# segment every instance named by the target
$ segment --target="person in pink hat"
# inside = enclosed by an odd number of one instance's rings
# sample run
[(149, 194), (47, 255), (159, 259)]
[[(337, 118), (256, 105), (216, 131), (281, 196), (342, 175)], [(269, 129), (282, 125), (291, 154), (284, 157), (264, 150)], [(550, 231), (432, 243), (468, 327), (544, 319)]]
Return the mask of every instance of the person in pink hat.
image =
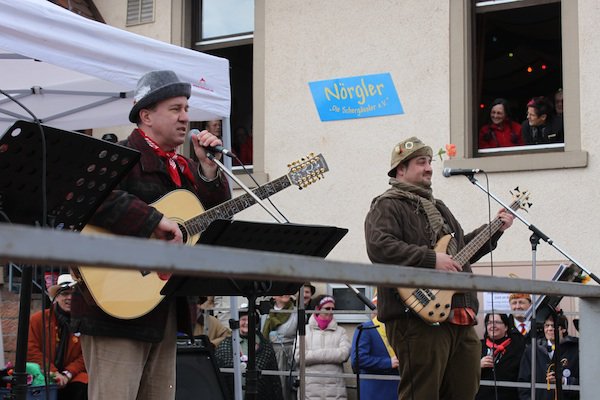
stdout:
[[(305, 399), (309, 400), (330, 399), (347, 399), (346, 385), (343, 378), (333, 377), (327, 375), (343, 373), (343, 364), (349, 357), (351, 345), (344, 328), (338, 325), (334, 317), (335, 299), (327, 294), (316, 297), (316, 312), (310, 318), (306, 328), (305, 346), (306, 384)], [(295, 353), (295, 360), (299, 360), (299, 347)], [(326, 374), (326, 376), (308, 376), (313, 373), (320, 374)]]

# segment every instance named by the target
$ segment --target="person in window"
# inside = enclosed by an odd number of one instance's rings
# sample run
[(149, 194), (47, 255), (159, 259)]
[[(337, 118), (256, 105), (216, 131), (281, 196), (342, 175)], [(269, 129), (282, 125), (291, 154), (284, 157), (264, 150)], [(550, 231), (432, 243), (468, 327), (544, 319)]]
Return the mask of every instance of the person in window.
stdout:
[(562, 88), (560, 88), (555, 92), (554, 97), (554, 104), (556, 115), (562, 117), (563, 115), (563, 93)]
[[(486, 314), (484, 321), (485, 323), (485, 332), (482, 342), (482, 348), (480, 364), (481, 366), (481, 380), (506, 381), (513, 382), (517, 381), (521, 359), (525, 348), (525, 342), (522, 335), (518, 332), (512, 329), (511, 318), (505, 314)], [(475, 400), (516, 400), (518, 396), (517, 388), (486, 386), (481, 386)]]
[(522, 124), (522, 134), (526, 144), (530, 145), (554, 143), (564, 143), (564, 137), (563, 131), (555, 115), (554, 108), (550, 102), (546, 97), (541, 96), (534, 98), (527, 103), (527, 119)]
[[(236, 154), (243, 165), (251, 165), (253, 158), (253, 143), (252, 136), (246, 128), (242, 126), (238, 126), (234, 131), (233, 146), (234, 153)], [(234, 160), (234, 165), (239, 165), (238, 160)]]
[(479, 132), (479, 149), (502, 147), (509, 147), (525, 144), (521, 132), (521, 126), (510, 118), (509, 108), (507, 100), (502, 98), (498, 98), (493, 101), (490, 110), (490, 122), (482, 127)]
[(554, 125), (562, 132), (564, 132), (564, 128), (563, 105), (563, 92), (560, 87), (554, 94), (554, 107), (556, 115)]
[[(560, 367), (563, 385), (579, 385), (579, 353), (578, 338), (567, 336), (568, 321), (560, 310), (557, 316), (559, 332), (559, 338), (558, 353), (556, 357), (556, 362), (560, 363)], [(554, 332), (554, 318), (551, 314), (543, 323), (544, 337), (537, 340), (536, 345), (536, 382), (549, 385), (556, 383), (554, 354), (556, 347)], [(519, 371), (518, 382), (531, 382), (531, 345), (527, 345), (521, 361)], [(544, 388), (536, 389), (535, 400), (554, 400), (556, 396), (555, 389)], [(519, 400), (531, 400), (531, 388), (518, 388)], [(564, 390), (562, 398), (568, 400), (579, 399), (579, 392)]]
[(213, 120), (209, 121), (205, 121), (205, 129), (206, 130), (215, 136), (220, 139), (222, 139), (222, 121), (220, 120)]
[[(316, 313), (312, 315), (306, 328), (306, 337), (305, 358), (306, 372), (314, 375), (306, 377), (306, 383), (305, 400), (318, 400), (322, 399), (335, 400), (347, 399), (347, 393), (344, 378), (331, 376), (333, 374), (343, 374), (343, 363), (349, 358), (351, 345), (344, 328), (338, 325), (332, 312), (335, 308), (335, 299), (327, 295), (322, 295), (317, 298)], [(301, 350), (297, 346), (294, 359), (298, 362)]]

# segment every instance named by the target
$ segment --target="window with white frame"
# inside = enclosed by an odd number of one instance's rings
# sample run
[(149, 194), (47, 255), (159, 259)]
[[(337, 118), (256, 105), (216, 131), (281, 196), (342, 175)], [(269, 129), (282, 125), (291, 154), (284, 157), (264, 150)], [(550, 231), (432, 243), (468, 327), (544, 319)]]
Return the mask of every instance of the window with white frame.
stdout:
[(232, 97), (231, 117), (223, 123), (230, 126), (223, 126), (224, 139), (230, 143), (232, 150), (238, 157), (232, 161), (234, 170), (241, 169), (240, 163), (247, 167), (255, 167), (254, 152), (253, 123), (253, 42), (254, 20), (254, 0), (202, 0), (194, 3), (192, 32), (194, 49), (210, 54), (228, 59), (230, 63), (230, 74)]
[[(359, 297), (347, 286), (343, 284), (327, 284), (327, 294), (332, 295), (336, 301), (335, 310), (336, 308), (335, 318), (338, 322), (347, 323), (361, 323), (367, 321), (371, 318), (369, 310)], [(373, 298), (374, 291), (373, 287), (361, 285), (353, 285), (355, 288), (369, 299)], [(347, 313), (342, 312), (347, 310)]]
[[(579, 103), (579, 50), (577, 32), (577, 1), (543, 0), (498, 0), (494, 1), (464, 0), (451, 2), (450, 17), (450, 86), (451, 128), (450, 139), (457, 147), (457, 159), (445, 161), (445, 166), (459, 168), (479, 168), (490, 172), (579, 167), (587, 166), (587, 152), (581, 150)], [(548, 126), (546, 130), (536, 129), (535, 140), (531, 139), (531, 129), (524, 133), (525, 125), (531, 128), (531, 116), (540, 109), (541, 100), (548, 110), (547, 118)], [(492, 108), (498, 103), (505, 103), (496, 109), (512, 115), (513, 124), (496, 131), (489, 129), (494, 122)], [(562, 116), (555, 116), (555, 101), (561, 101), (564, 92), (564, 104)]]
[(505, 152), (536, 150), (540, 148), (562, 150), (564, 146), (563, 124), (562, 85), (561, 2), (517, 1), (513, 2), (477, 1), (474, 8), (475, 13), (474, 34), (475, 38), (473, 67), (475, 83), (475, 108), (477, 121), (474, 132), (474, 154), (478, 157)]

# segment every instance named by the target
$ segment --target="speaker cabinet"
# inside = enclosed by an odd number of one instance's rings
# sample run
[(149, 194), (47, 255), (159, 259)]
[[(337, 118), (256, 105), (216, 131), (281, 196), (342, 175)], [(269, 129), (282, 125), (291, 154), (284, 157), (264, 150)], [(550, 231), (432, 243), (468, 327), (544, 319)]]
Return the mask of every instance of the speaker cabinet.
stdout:
[(177, 347), (176, 372), (176, 400), (230, 400), (225, 389), (222, 377), (214, 358), (212, 346), (205, 335), (196, 339), (194, 344), (187, 342), (178, 341)]

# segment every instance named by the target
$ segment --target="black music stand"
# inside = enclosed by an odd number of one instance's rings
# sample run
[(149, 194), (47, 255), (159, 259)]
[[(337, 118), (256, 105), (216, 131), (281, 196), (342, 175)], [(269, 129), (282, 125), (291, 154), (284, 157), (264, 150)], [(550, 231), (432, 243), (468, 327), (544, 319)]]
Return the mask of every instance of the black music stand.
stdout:
[[(0, 138), (0, 209), (9, 222), (56, 229), (79, 230), (83, 228), (95, 211), (112, 190), (139, 160), (140, 155), (138, 151), (82, 134), (24, 121), (17, 121)], [(32, 285), (32, 266), (23, 266), (20, 298), (13, 394), (19, 400), (25, 400), (27, 392), (27, 376), (25, 372)], [(42, 183), (45, 170), (45, 185)], [(44, 205), (44, 186), (46, 192)]]
[[(201, 236), (199, 243), (229, 247), (319, 257), (326, 257), (329, 253), (346, 234), (349, 230), (337, 227), (290, 224), (262, 223), (241, 221), (215, 220)], [(165, 295), (193, 296), (222, 295), (236, 296), (240, 295), (248, 298), (248, 318), (249, 332), (256, 332), (255, 303), (257, 296), (292, 294), (297, 292), (302, 286), (303, 282), (260, 281), (229, 279), (190, 278), (173, 276), (164, 287), (161, 293)], [(255, 335), (248, 334), (248, 361), (246, 373), (246, 399), (256, 399), (258, 374), (255, 364)]]
[[(528, 320), (532, 319), (533, 310), (535, 307), (536, 321), (532, 321), (532, 329), (538, 329), (536, 325), (543, 325), (545, 321), (550, 315), (554, 315), (556, 309), (563, 297), (564, 296), (554, 296), (542, 295), (537, 298), (534, 305), (528, 309), (525, 315), (525, 319)], [(553, 276), (552, 281), (575, 282), (581, 283), (581, 277), (584, 272), (580, 267), (573, 263), (569, 265), (561, 264)]]

